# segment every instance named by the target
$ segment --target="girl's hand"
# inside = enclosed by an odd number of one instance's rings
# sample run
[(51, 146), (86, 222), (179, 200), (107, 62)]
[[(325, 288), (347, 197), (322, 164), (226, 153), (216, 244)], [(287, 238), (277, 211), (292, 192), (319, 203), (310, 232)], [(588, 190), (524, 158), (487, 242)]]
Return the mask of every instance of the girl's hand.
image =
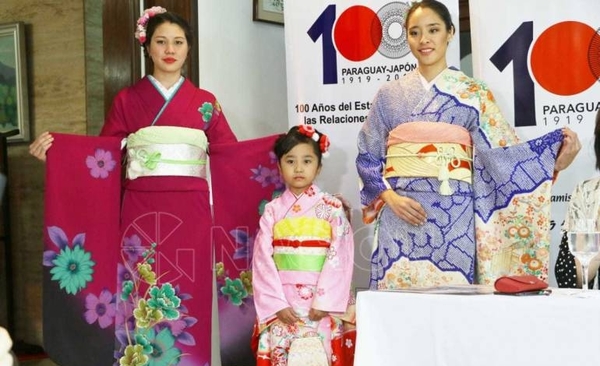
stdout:
[(290, 306), (281, 310), (276, 313), (277, 318), (283, 323), (289, 325), (291, 325), (295, 323), (300, 320), (300, 319)]
[(319, 321), (323, 318), (329, 315), (329, 313), (327, 312), (312, 308), (310, 308), (308, 316), (309, 320), (314, 321)]
[(565, 127), (563, 130), (563, 134), (564, 138), (555, 163), (554, 171), (560, 171), (566, 168), (570, 165), (577, 155), (581, 148), (581, 144), (576, 133), (569, 128)]
[(381, 198), (399, 218), (415, 226), (423, 225), (426, 221), (427, 217), (425, 211), (420, 203), (411, 198), (399, 195), (391, 189), (385, 191), (381, 194)]
[(44, 162), (46, 161), (46, 153), (52, 145), (54, 139), (52, 135), (48, 132), (44, 132), (36, 138), (34, 142), (29, 146), (29, 150), (30, 154)]

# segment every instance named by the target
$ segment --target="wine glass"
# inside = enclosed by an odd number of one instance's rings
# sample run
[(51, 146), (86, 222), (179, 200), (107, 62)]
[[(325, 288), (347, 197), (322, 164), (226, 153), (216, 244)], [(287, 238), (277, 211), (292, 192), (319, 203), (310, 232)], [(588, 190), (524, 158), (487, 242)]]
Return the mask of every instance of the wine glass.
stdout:
[(600, 232), (597, 230), (595, 220), (591, 219), (575, 219), (570, 222), (568, 233), (569, 239), (568, 237), (569, 248), (572, 254), (578, 259), (582, 266), (583, 278), (582, 290), (588, 290), (588, 270), (590, 262), (600, 251)]

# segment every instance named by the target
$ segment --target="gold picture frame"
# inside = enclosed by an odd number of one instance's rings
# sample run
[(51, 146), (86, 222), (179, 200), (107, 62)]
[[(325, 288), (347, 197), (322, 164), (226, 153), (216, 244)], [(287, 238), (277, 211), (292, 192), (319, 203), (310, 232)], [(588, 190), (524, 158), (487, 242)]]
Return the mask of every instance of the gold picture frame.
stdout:
[(0, 24), (0, 133), (9, 135), (8, 142), (26, 142), (30, 141), (30, 132), (29, 109), (25, 35), (25, 26), (23, 22), (14, 22), (12, 23)]
[(284, 23), (284, 0), (253, 0), (253, 20), (283, 25)]

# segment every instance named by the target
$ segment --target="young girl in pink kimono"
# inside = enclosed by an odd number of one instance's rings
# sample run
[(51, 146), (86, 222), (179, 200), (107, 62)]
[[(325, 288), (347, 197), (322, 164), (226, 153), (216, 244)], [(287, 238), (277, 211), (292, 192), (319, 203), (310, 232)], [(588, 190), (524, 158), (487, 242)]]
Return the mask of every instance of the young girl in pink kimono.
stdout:
[(260, 230), (255, 241), (252, 267), (254, 300), (257, 314), (257, 365), (344, 365), (343, 349), (349, 346), (342, 344), (343, 324), (342, 318), (347, 309), (353, 268), (353, 234), (341, 201), (333, 196), (320, 190), (313, 182), (322, 168), (321, 159), (327, 152), (329, 141), (327, 137), (310, 126), (295, 126), (275, 142), (274, 150), (286, 188), (283, 194), (266, 205), (264, 213), (260, 220)]

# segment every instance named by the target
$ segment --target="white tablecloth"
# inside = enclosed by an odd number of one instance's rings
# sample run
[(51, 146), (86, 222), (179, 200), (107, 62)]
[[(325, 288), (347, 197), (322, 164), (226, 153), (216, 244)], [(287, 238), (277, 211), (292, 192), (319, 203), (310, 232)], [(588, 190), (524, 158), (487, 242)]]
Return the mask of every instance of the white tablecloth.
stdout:
[(593, 291), (590, 297), (584, 298), (572, 295), (573, 290), (554, 290), (551, 296), (461, 295), (451, 295), (374, 291), (362, 291), (357, 294), (357, 333), (355, 366), (386, 366), (391, 365), (410, 366), (561, 366), (600, 365), (600, 291)]

